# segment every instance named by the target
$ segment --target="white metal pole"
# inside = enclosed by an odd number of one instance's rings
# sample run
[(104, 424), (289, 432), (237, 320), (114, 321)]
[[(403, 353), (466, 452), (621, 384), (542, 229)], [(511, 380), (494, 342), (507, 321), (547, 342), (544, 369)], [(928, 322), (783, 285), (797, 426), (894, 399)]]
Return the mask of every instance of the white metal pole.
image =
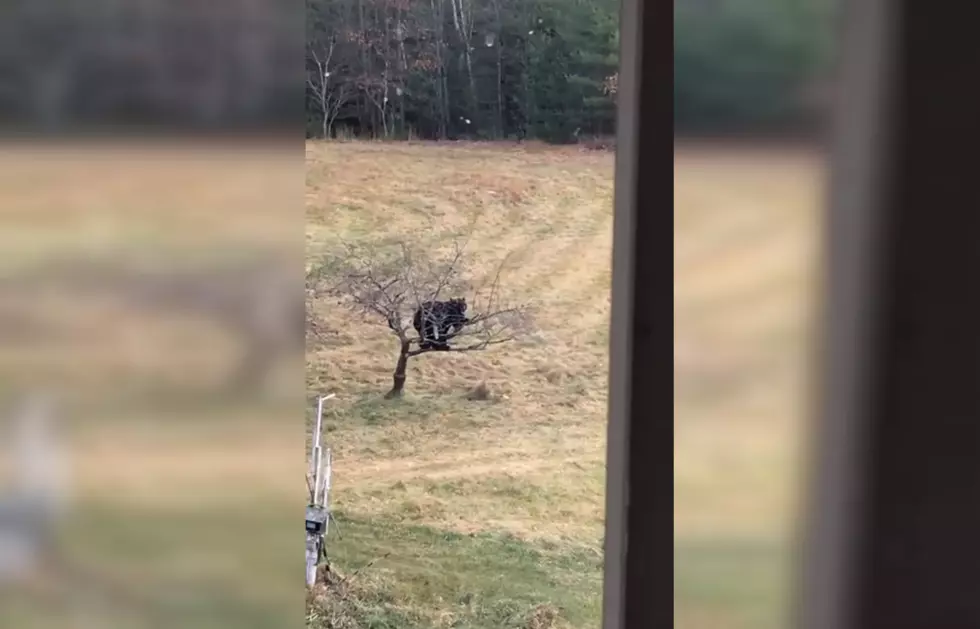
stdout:
[[(327, 448), (325, 466), (324, 465), (321, 441), (322, 435), (323, 402), (336, 396), (331, 394), (324, 396), (318, 396), (317, 415), (313, 438), (312, 461), (314, 468), (314, 482), (312, 496), (312, 507), (318, 507), (326, 511), (330, 486), (331, 466), (331, 450)], [(316, 567), (319, 562), (321, 545), (324, 541), (329, 523), (329, 514), (327, 514), (322, 535), (314, 535), (307, 531), (306, 538), (306, 584), (311, 587), (315, 584), (316, 576)]]
[[(329, 515), (329, 494), (331, 485), (332, 467), (332, 457), (331, 450), (329, 447), (326, 451), (325, 479), (324, 488), (322, 499), (322, 505), (327, 511)], [(324, 528), (324, 536), (326, 536), (329, 526), (329, 516), (328, 514)]]
[(318, 397), (317, 417), (314, 437), (313, 458), (314, 470), (315, 478), (313, 495), (314, 499), (314, 504), (322, 504), (320, 497), (322, 492), (323, 484), (322, 467), (323, 469), (321, 440), (323, 405), (324, 401), (334, 398), (336, 394), (331, 394)]
[(319, 499), (321, 483), (321, 470), (322, 466), (321, 457), (321, 445), (320, 445), (322, 421), (322, 414), (324, 398), (322, 395), (318, 397), (317, 415), (314, 434), (312, 455), (314, 471), (314, 480), (313, 503), (315, 505), (319, 503)]
[(307, 537), (305, 553), (306, 565), (305, 575), (306, 579), (306, 583), (308, 587), (313, 587), (316, 582), (316, 572), (318, 559), (319, 559), (315, 540), (308, 533)]
[(320, 446), (320, 440), (322, 424), (322, 418), (323, 404), (326, 398), (325, 396), (319, 396), (318, 399), (317, 416), (314, 435), (314, 447), (317, 448)]

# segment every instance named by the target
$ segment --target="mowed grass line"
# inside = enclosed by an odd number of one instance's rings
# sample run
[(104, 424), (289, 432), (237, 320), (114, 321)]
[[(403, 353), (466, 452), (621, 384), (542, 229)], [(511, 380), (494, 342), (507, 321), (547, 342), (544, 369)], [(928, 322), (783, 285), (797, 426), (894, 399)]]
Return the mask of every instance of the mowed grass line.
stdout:
[(567, 548), (555, 543), (525, 541), (505, 533), (460, 533), (378, 517), (359, 519), (341, 512), (337, 519), (346, 542), (332, 544), (332, 560), (356, 573), (353, 579), (362, 578), (387, 592), (390, 602), (378, 612), (411, 620), (414, 627), (457, 627), (471, 629), (524, 628), (527, 615), (544, 602), (556, 607), (571, 626), (598, 627), (601, 608), (600, 599), (582, 594), (602, 587), (602, 555), (595, 549)]
[[(479, 227), (470, 244), (475, 276), (490, 274), (508, 253), (514, 264), (505, 284), (515, 297), (535, 303), (539, 329), (532, 339), (465, 356), (424, 356), (410, 364), (407, 398), (391, 404), (378, 398), (390, 383), (396, 348), (384, 327), (368, 325), (324, 301), (316, 307), (341, 328), (337, 341), (307, 351), (309, 389), (338, 392), (327, 418), (328, 439), (335, 452), (335, 500), (345, 517), (330, 547), (342, 573), (379, 560), (357, 575), (364, 613), (379, 627), (523, 627), (535, 604), (553, 604), (570, 627), (597, 627), (602, 564), (590, 564), (602, 541), (608, 321), (612, 212), (612, 156), (562, 148), (528, 149), (512, 145), (309, 143), (307, 237), (311, 256), (344, 240), (390, 241), (401, 237), (420, 244), (441, 244), (475, 220)], [(780, 626), (797, 469), (796, 446), (805, 377), (803, 343), (812, 288), (820, 159), (806, 153), (680, 148), (675, 159), (675, 610), (680, 628), (754, 629)], [(464, 391), (483, 380), (491, 387), (494, 401), (469, 402)]]
[[(522, 627), (537, 605), (552, 605), (571, 627), (597, 627), (601, 595), (605, 432), (606, 354), (612, 214), (612, 154), (587, 154), (572, 148), (530, 150), (514, 145), (379, 145), (371, 143), (309, 143), (308, 253), (328, 251), (343, 239), (382, 243), (404, 238), (417, 246), (437, 246), (476, 223), (467, 248), (473, 277), (489, 277), (507, 257), (503, 286), (511, 298), (533, 304), (538, 329), (531, 338), (482, 353), (420, 357), (410, 364), (406, 399), (389, 403), (379, 398), (389, 383), (397, 347), (384, 327), (367, 324), (325, 300), (316, 307), (341, 327), (340, 341), (307, 351), (309, 387), (339, 393), (327, 416), (328, 441), (334, 449), (335, 501), (346, 517), (330, 547), (342, 573), (390, 552), (358, 578), (370, 585), (365, 600), (383, 601), (361, 611), (393, 626)], [(495, 397), (487, 402), (468, 402), (465, 391), (485, 381)]]

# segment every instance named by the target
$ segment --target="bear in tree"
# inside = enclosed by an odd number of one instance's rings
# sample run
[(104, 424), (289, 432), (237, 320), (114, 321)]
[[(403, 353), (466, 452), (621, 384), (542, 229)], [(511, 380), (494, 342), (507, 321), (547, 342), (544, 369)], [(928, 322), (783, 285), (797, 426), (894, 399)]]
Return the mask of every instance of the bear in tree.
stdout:
[(467, 305), (465, 298), (453, 298), (447, 301), (430, 301), (424, 302), (416, 309), (413, 319), (413, 325), (420, 338), (420, 349), (446, 351), (450, 349), (449, 340), (456, 336), (470, 320), (466, 315)]

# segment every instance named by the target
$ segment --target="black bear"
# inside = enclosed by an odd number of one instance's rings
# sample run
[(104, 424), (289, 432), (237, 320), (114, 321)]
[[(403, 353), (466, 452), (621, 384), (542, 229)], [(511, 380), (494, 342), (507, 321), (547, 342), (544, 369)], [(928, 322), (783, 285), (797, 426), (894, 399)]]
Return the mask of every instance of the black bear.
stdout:
[(420, 338), (420, 349), (428, 349), (445, 351), (449, 349), (448, 341), (456, 335), (470, 320), (466, 315), (467, 306), (465, 298), (454, 298), (447, 301), (433, 301), (423, 302), (416, 310), (413, 319), (413, 325)]

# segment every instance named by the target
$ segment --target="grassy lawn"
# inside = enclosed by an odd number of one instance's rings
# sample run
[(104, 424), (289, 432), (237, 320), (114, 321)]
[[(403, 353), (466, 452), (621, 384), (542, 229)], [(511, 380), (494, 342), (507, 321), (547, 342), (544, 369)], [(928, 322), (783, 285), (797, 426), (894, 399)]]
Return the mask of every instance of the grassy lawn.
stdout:
[(822, 165), (818, 155), (802, 151), (691, 146), (680, 148), (675, 157), (674, 318), (675, 358), (675, 626), (687, 629), (777, 629), (783, 626), (789, 583), (802, 458), (800, 437), (804, 416), (811, 307), (815, 294)]
[[(336, 391), (326, 417), (329, 444), (334, 450), (334, 498), (339, 524), (328, 547), (343, 582), (343, 598), (307, 600), (307, 625), (315, 629), (450, 628), (590, 629), (600, 626), (607, 356), (612, 218), (612, 154), (567, 147), (354, 143), (307, 144), (305, 234), (308, 259), (348, 241), (390, 242), (399, 238), (437, 248), (475, 223), (470, 271), (485, 274), (510, 255), (505, 290), (536, 305), (537, 332), (526, 339), (479, 352), (413, 358), (404, 400), (384, 402), (397, 348), (387, 329), (350, 316), (325, 299), (315, 305), (339, 332), (306, 349), (306, 393)], [(0, 588), (0, 626), (278, 627), (284, 617), (303, 618), (297, 526), (303, 490), (300, 404), (218, 399), (209, 406), (196, 398), (233, 364), (235, 345), (213, 321), (194, 313), (137, 314), (110, 302), (43, 294), (20, 301), (3, 291), (3, 331), (25, 318), (47, 325), (28, 342), (10, 332), (0, 353), (0, 391), (52, 385), (67, 394), (75, 506), (57, 573), (17, 589)], [(683, 145), (676, 148), (674, 224), (675, 626), (685, 629), (778, 629), (782, 624), (797, 493), (809, 310), (814, 292), (821, 163), (817, 155), (800, 150), (739, 149)], [(253, 160), (231, 150), (85, 151), (83, 161), (71, 150), (0, 152), (3, 207), (0, 263), (6, 270), (57, 254), (101, 254), (133, 249), (173, 261), (279, 243), (287, 249), (300, 232), (298, 160), (270, 154)], [(492, 399), (470, 402), (465, 392), (485, 381)]]
[[(164, 268), (237, 255), (261, 248), (294, 249), (302, 228), (302, 155), (289, 158), (263, 147), (147, 142), (141, 143), (8, 144), (0, 149), (0, 335), (0, 431), (6, 441), (11, 399), (6, 394), (38, 389), (55, 392), (60, 401), (57, 428), (64, 449), (70, 507), (57, 551), (26, 581), (0, 582), (0, 626), (33, 629), (56, 627), (154, 628), (281, 627), (285, 617), (302, 623), (303, 600), (297, 543), (304, 463), (299, 359), (289, 398), (227, 398), (218, 388), (240, 351), (234, 335), (205, 313), (177, 308), (151, 313), (84, 290), (66, 293), (16, 279), (18, 272), (52, 260), (117, 262), (119, 253), (139, 254)], [(0, 451), (0, 500), (9, 492), (6, 451)]]
[[(352, 590), (344, 612), (365, 627), (598, 627), (601, 601), (606, 381), (612, 215), (612, 155), (575, 149), (456, 144), (308, 143), (306, 240), (308, 257), (333, 249), (341, 240), (381, 242), (401, 239), (435, 247), (477, 223), (470, 247), (473, 272), (490, 271), (507, 254), (517, 263), (504, 280), (507, 291), (536, 305), (538, 330), (532, 338), (479, 353), (422, 356), (411, 362), (405, 400), (383, 402), (397, 348), (386, 329), (349, 316), (326, 299), (316, 307), (341, 330), (336, 339), (307, 349), (308, 390), (337, 392), (326, 422), (335, 458), (335, 497), (341, 532), (329, 542), (333, 558)], [(804, 373), (803, 337), (812, 288), (820, 169), (818, 157), (802, 152), (733, 151), (689, 147), (678, 149), (675, 173), (675, 607), (678, 628), (778, 628), (789, 554)], [(308, 607), (308, 625), (323, 628), (331, 611), (315, 600)], [(466, 390), (485, 381), (495, 396), (491, 402), (467, 401)]]
[[(341, 239), (380, 242), (400, 238), (435, 247), (477, 222), (470, 248), (472, 273), (490, 272), (506, 254), (514, 263), (503, 284), (512, 296), (535, 303), (538, 329), (534, 337), (479, 353), (422, 356), (410, 363), (405, 399), (392, 403), (379, 399), (389, 384), (397, 346), (384, 327), (364, 323), (322, 303), (322, 314), (339, 323), (341, 340), (308, 351), (308, 388), (339, 393), (327, 419), (330, 445), (334, 448), (336, 505), (342, 512), (341, 535), (330, 543), (341, 572), (378, 560), (357, 577), (382, 589), (385, 613), (398, 615), (389, 626), (450, 627), (523, 627), (532, 621), (554, 626), (593, 627), (599, 625), (602, 561), (606, 352), (612, 222), (612, 154), (562, 149), (483, 145), (308, 144), (307, 253), (331, 250)], [(492, 390), (494, 401), (468, 402), (464, 393), (482, 380)]]
[[(315, 305), (339, 332), (306, 349), (306, 391), (338, 393), (326, 416), (329, 444), (334, 450), (334, 498), (339, 524), (328, 548), (343, 582), (343, 598), (307, 600), (307, 626), (347, 628), (591, 629), (600, 626), (607, 355), (613, 191), (611, 154), (531, 145), (308, 143), (306, 159), (305, 233), (308, 259), (348, 241), (390, 242), (399, 238), (438, 248), (476, 221), (470, 271), (486, 274), (509, 254), (505, 290), (536, 305), (537, 332), (522, 341), (460, 355), (425, 355), (411, 361), (405, 399), (384, 402), (397, 349), (387, 329), (341, 313), (329, 299)], [(300, 404), (218, 399), (210, 407), (195, 398), (233, 363), (234, 344), (212, 321), (193, 313), (138, 314), (107, 302), (43, 294), (23, 305), (4, 292), (4, 326), (24, 312), (56, 333), (16, 343), (12, 334), (0, 353), (0, 391), (55, 385), (69, 397), (75, 507), (63, 548), (65, 569), (20, 589), (0, 589), (0, 626), (278, 627), (285, 616), (303, 618), (297, 522), (303, 488)], [(681, 146), (676, 150), (674, 224), (675, 626), (685, 629), (777, 629), (782, 626), (799, 471), (808, 315), (814, 292), (821, 163), (808, 151)], [(300, 232), (298, 160), (244, 157), (233, 151), (86, 152), (81, 162), (69, 151), (3, 153), (3, 268), (60, 254), (136, 249), (175, 261), (194, 255), (221, 255), (276, 242), (287, 248)], [(465, 392), (484, 381), (492, 399), (470, 402)]]

